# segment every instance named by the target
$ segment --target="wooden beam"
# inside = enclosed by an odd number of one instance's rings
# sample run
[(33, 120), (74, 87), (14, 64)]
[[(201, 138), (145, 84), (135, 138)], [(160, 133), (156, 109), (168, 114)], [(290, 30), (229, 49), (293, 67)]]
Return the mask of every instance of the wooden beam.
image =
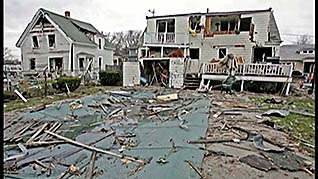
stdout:
[(66, 141), (74, 145), (82, 147), (88, 150), (97, 152), (109, 155), (120, 158), (125, 158), (132, 161), (140, 163), (144, 163), (144, 161), (142, 160), (136, 159), (132, 157), (127, 156), (120, 154), (118, 154), (108, 151), (94, 147), (90, 146), (87, 145), (73, 140), (59, 135), (51, 132), (49, 131), (44, 131), (47, 133), (55, 137)]

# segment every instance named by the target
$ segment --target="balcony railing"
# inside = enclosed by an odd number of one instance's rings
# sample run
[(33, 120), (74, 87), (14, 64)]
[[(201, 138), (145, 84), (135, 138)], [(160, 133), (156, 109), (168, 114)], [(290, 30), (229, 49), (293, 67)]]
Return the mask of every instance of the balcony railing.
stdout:
[[(246, 64), (238, 64), (238, 68), (235, 71), (235, 75), (240, 75), (261, 76), (283, 76), (287, 77), (291, 75), (290, 71), (292, 70), (292, 65), (288, 65), (270, 64), (257, 64), (250, 63)], [(227, 73), (226, 69), (224, 69), (220, 68), (218, 63), (204, 63), (203, 66), (203, 74), (209, 73), (210, 74), (227, 74)]]
[(187, 44), (189, 41), (189, 34), (185, 33), (145, 33), (144, 39), (144, 43), (149, 44)]

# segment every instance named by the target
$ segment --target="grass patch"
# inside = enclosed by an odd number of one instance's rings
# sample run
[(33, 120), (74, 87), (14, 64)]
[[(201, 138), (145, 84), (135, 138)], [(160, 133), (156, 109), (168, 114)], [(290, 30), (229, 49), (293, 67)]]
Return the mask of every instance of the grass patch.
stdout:
[(110, 90), (116, 87), (113, 86), (98, 86), (94, 87), (79, 87), (78, 89), (71, 93), (70, 97), (68, 97), (62, 93), (63, 94), (56, 95), (49, 97), (37, 97), (26, 99), (29, 101), (25, 103), (19, 98), (16, 100), (6, 103), (5, 112), (21, 109), (38, 105), (43, 104), (50, 104), (56, 101), (58, 101), (66, 99), (75, 98), (84, 96), (94, 94), (100, 91)]
[[(279, 123), (277, 124), (287, 127), (290, 131), (290, 135), (307, 141), (314, 145), (315, 141), (315, 118), (306, 116), (299, 114), (291, 113), (284, 118), (276, 117), (269, 117)], [(306, 112), (314, 114), (315, 109), (315, 103), (314, 99), (310, 98), (298, 97), (286, 97), (281, 99), (284, 100), (284, 104), (273, 104), (265, 103), (264, 100), (268, 97), (250, 97), (251, 100), (258, 105), (270, 109), (283, 109), (287, 110), (290, 109), (300, 111), (304, 111), (306, 108)], [(308, 152), (314, 157), (314, 149), (311, 148), (300, 143), (302, 148)], [(296, 139), (296, 143), (300, 141)], [(266, 112), (266, 109), (262, 110)]]

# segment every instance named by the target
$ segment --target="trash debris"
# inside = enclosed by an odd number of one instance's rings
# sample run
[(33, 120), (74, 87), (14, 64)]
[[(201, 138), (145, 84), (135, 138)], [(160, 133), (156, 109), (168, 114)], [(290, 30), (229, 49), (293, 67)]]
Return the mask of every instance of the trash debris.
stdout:
[(262, 157), (260, 157), (256, 155), (252, 154), (253, 155), (248, 155), (244, 157), (241, 157), (239, 160), (239, 161), (247, 164), (251, 166), (252, 167), (256, 168), (260, 170), (266, 171), (266, 172), (270, 170), (275, 168), (273, 164), (268, 160)]
[(201, 173), (198, 169), (193, 163), (194, 162), (187, 160), (183, 160), (186, 162), (190, 165), (191, 168), (195, 170), (195, 171), (200, 177), (202, 179), (203, 177)]
[(167, 102), (170, 101), (178, 100), (178, 94), (177, 93), (173, 93), (173, 94), (164, 95), (158, 96), (155, 98), (159, 101)]
[(268, 98), (264, 100), (264, 102), (272, 104), (283, 104), (284, 101), (282, 100), (276, 100), (275, 98), (271, 98), (271, 99)]
[(262, 115), (265, 116), (274, 116), (281, 117), (285, 117), (289, 115), (289, 112), (285, 110), (276, 110), (273, 109), (269, 110), (263, 113)]
[(213, 116), (214, 118), (218, 118), (222, 113), (221, 111), (217, 111)]
[(156, 162), (160, 164), (165, 164), (169, 162), (170, 161), (167, 161), (165, 156), (161, 157), (156, 161)]
[(274, 152), (282, 152), (286, 149), (284, 148), (273, 148), (265, 147), (263, 143), (264, 139), (263, 135), (259, 134), (253, 137), (253, 144), (257, 149), (269, 152), (271, 151)]

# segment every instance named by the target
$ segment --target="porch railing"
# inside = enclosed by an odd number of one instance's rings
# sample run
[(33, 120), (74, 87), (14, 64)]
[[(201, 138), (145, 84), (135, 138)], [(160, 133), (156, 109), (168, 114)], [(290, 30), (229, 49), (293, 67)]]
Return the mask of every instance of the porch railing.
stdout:
[[(282, 76), (287, 77), (291, 75), (292, 65), (271, 64), (255, 64), (250, 63), (246, 64), (238, 64), (238, 68), (236, 69), (235, 70), (235, 75), (239, 75), (262, 76)], [(227, 70), (225, 69), (220, 68), (219, 64), (217, 63), (205, 63), (203, 64), (202, 73), (205, 74), (227, 74)]]
[(144, 39), (144, 43), (148, 43), (165, 44), (185, 44), (189, 42), (189, 34), (185, 33), (173, 33), (175, 32), (168, 33), (170, 32), (164, 33), (160, 33), (156, 32), (158, 33), (145, 33)]

